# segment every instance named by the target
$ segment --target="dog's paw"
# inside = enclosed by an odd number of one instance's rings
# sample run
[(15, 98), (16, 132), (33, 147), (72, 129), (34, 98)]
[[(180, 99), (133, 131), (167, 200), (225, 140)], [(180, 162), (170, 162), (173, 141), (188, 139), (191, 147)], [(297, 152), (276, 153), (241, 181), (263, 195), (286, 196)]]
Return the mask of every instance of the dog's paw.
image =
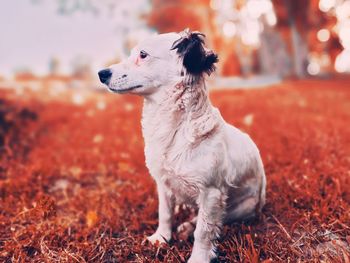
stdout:
[(170, 239), (170, 236), (168, 235), (163, 235), (158, 232), (156, 232), (152, 235), (147, 237), (147, 239), (151, 244), (156, 245), (166, 244)]
[(181, 224), (177, 227), (177, 233), (180, 239), (185, 240), (187, 240), (193, 233), (195, 229), (195, 225), (193, 223), (189, 222), (185, 222)]
[(215, 249), (213, 245), (207, 247), (205, 246), (197, 245), (199, 244), (195, 242), (192, 252), (192, 253), (188, 261), (188, 263), (210, 263), (212, 259), (216, 258), (216, 256)]
[(210, 257), (206, 257), (197, 255), (191, 255), (187, 262), (190, 263), (210, 263), (211, 259)]

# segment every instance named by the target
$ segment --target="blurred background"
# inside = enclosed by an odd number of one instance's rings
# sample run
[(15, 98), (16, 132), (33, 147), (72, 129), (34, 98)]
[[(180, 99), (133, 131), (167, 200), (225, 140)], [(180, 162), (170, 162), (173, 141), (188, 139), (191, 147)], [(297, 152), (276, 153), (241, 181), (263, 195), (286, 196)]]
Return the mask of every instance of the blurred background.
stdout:
[(181, 31), (186, 27), (206, 33), (207, 44), (219, 54), (220, 61), (213, 86), (218, 87), (251, 86), (268, 85), (288, 78), (329, 77), (350, 74), (350, 0), (181, 0), (177, 1), (173, 0), (57, 0), (53, 1), (37, 0), (2, 1), (0, 12), (0, 86), (37, 89), (47, 88), (59, 91), (66, 88), (96, 88), (100, 86), (95, 74), (99, 69), (119, 61), (128, 55), (131, 48), (140, 40), (152, 34), (173, 31)]
[[(149, 35), (188, 28), (206, 33), (207, 45), (219, 54), (218, 70), (208, 78), (212, 104), (219, 109), (224, 119), (250, 135), (260, 150), (267, 176), (267, 203), (259, 220), (252, 225), (236, 224), (223, 230), (222, 241), (218, 251), (219, 262), (349, 262), (350, 254), (350, 125), (350, 0), (73, 0), (1, 0), (0, 5), (0, 262), (186, 262), (192, 247), (191, 239), (182, 241), (174, 232), (172, 246), (159, 249), (144, 242), (144, 237), (153, 233), (157, 226), (158, 201), (155, 184), (145, 166), (143, 141), (140, 120), (143, 102), (140, 97), (107, 93), (98, 80), (97, 71), (125, 58), (136, 43)], [(180, 209), (181, 213), (175, 217), (174, 227), (190, 217), (190, 210)]]

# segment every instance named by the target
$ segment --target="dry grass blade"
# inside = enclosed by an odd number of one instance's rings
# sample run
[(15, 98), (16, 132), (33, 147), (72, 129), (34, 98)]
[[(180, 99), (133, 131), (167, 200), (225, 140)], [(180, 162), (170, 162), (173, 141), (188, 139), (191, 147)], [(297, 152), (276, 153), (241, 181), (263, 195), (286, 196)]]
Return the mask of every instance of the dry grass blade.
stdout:
[[(0, 262), (109, 262), (184, 262), (189, 258), (192, 247), (192, 240), (182, 240), (174, 233), (174, 240), (165, 248), (157, 248), (143, 241), (145, 236), (151, 235), (157, 226), (157, 205), (156, 187), (145, 166), (140, 121), (142, 103), (139, 98), (114, 96), (110, 94), (90, 93), (84, 105), (74, 105), (70, 103), (73, 92), (67, 91), (57, 100), (42, 100), (40, 94), (30, 93), (17, 96), (14, 92), (0, 90)], [(223, 228), (223, 236), (218, 245), (218, 262), (305, 262), (336, 261), (349, 262), (350, 223), (350, 157), (350, 125), (350, 98), (349, 79), (323, 81), (313, 80), (287, 82), (273, 88), (244, 91), (214, 91), (211, 96), (214, 105), (219, 108), (224, 118), (249, 134), (257, 144), (262, 155), (268, 180), (267, 195), (267, 204), (260, 219), (248, 224), (236, 224)], [(191, 218), (191, 210), (181, 206), (174, 220), (174, 227)], [(96, 101), (103, 101), (105, 106), (103, 110), (96, 108)], [(253, 121), (247, 122), (247, 116), (254, 116)]]

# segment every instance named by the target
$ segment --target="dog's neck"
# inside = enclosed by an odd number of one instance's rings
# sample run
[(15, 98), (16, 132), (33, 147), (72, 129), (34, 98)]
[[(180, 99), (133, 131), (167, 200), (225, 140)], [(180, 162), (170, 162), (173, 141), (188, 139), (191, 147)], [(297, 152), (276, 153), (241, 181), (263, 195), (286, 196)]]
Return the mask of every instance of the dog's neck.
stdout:
[(149, 96), (145, 96), (144, 103), (145, 108), (149, 109), (150, 108), (156, 110), (162, 109), (166, 112), (172, 115), (174, 114), (184, 116), (193, 113), (201, 114), (201, 109), (205, 109), (211, 105), (208, 96), (207, 91), (204, 80), (202, 79), (192, 83), (187, 83), (183, 80), (173, 83), (168, 86), (160, 87), (158, 92)]
[(174, 138), (175, 134), (180, 133), (186, 138), (189, 143), (195, 144), (201, 141), (201, 138), (208, 136), (216, 130), (220, 125), (221, 116), (217, 110), (213, 108), (210, 102), (204, 80), (202, 79), (192, 84), (186, 84), (183, 80), (168, 87), (161, 87), (156, 97), (145, 97), (144, 103), (142, 124), (144, 137), (147, 145), (147, 140), (152, 137), (157, 137), (166, 145), (172, 142), (165, 142)]

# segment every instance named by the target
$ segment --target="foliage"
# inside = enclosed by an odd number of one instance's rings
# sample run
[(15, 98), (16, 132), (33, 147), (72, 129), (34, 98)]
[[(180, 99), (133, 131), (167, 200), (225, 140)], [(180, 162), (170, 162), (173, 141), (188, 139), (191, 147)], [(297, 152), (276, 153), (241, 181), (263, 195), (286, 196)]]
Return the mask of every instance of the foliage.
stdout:
[[(19, 97), (2, 91), (0, 95), (12, 113), (6, 113), (16, 117), (24, 109), (34, 117), (24, 122), (21, 118), (12, 118), (14, 128), (6, 131), (5, 136), (9, 137), (14, 130), (19, 130), (16, 154), (1, 154), (0, 193), (0, 262), (184, 262), (190, 255), (192, 240), (180, 240), (174, 232), (172, 244), (160, 248), (154, 247), (144, 241), (144, 237), (152, 233), (157, 225), (157, 199), (155, 186), (145, 167), (140, 122), (141, 100), (134, 97), (105, 94), (93, 94), (85, 104), (80, 106), (70, 104), (67, 99), (43, 101), (35, 95), (23, 94)], [(214, 104), (218, 106), (226, 120), (249, 133), (259, 146), (264, 160), (268, 180), (267, 203), (259, 220), (243, 224), (238, 223), (224, 228), (218, 251), (219, 262), (294, 262), (298, 261), (311, 262), (349, 262), (350, 223), (349, 158), (350, 145), (349, 136), (350, 94), (345, 81), (310, 81), (287, 83), (274, 88), (248, 91), (213, 91), (212, 96)], [(174, 227), (189, 216), (190, 211), (182, 208), (175, 219)], [(97, 107), (102, 101), (106, 102), (106, 107)]]

